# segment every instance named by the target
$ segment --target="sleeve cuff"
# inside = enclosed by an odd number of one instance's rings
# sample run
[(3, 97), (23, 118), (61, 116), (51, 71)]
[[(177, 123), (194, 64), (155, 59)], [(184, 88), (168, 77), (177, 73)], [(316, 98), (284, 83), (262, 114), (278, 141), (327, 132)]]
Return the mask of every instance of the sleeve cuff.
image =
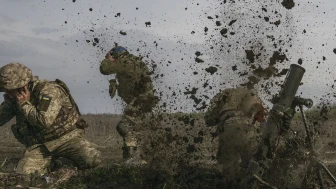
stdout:
[(24, 112), (25, 107), (28, 106), (32, 106), (32, 105), (29, 101), (25, 101), (20, 104), (19, 105), (19, 110), (22, 112)]

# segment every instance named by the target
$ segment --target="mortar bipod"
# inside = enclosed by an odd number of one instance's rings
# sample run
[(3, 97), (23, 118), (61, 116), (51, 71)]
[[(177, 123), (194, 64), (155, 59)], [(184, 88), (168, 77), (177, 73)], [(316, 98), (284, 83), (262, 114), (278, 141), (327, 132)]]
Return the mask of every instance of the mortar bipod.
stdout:
[[(336, 184), (336, 180), (332, 173), (328, 170), (328, 169), (321, 161), (318, 156), (318, 154), (315, 150), (314, 147), (310, 130), (307, 124), (306, 118), (305, 114), (303, 110), (303, 106), (306, 106), (307, 108), (311, 108), (314, 102), (310, 99), (306, 99), (299, 97), (295, 97), (293, 103), (295, 103), (294, 106), (298, 106), (300, 110), (304, 125), (308, 143), (308, 147), (310, 159), (308, 166), (307, 172), (312, 172), (312, 169), (315, 169), (319, 184), (320, 189), (324, 189), (325, 188), (322, 173), (323, 169), (328, 176), (331, 180), (332, 180), (334, 184)], [(307, 180), (307, 174), (306, 172), (304, 180), (302, 181), (302, 185), (306, 184)]]

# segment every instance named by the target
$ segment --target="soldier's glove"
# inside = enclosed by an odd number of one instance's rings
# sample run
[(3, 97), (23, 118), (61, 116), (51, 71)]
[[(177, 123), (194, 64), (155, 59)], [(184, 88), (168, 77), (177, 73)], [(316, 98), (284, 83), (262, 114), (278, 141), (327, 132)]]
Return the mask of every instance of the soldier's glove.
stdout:
[(112, 79), (108, 82), (110, 82), (109, 89), (109, 93), (112, 99), (115, 95), (118, 87), (118, 85), (115, 79)]

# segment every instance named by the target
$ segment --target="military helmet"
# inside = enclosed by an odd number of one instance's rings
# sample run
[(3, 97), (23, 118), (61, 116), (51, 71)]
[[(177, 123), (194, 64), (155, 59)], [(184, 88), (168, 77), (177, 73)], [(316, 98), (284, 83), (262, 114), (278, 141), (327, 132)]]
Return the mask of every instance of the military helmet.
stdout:
[(126, 54), (129, 52), (126, 50), (127, 49), (121, 46), (117, 46), (115, 47), (110, 50), (110, 54), (115, 58), (117, 58), (122, 55), (125, 54)]
[(19, 63), (10, 63), (0, 68), (0, 92), (2, 92), (6, 89), (8, 90), (17, 89), (23, 87), (33, 79), (32, 71), (30, 69), (23, 65)]

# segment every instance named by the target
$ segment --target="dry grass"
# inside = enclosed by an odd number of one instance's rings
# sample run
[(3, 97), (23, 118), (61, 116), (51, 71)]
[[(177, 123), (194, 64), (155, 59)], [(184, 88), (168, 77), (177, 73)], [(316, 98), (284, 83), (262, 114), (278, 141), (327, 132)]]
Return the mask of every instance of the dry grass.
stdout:
[[(151, 188), (186, 188), (204, 184), (205, 188), (216, 188), (216, 185), (222, 187), (227, 186), (222, 177), (220, 171), (220, 167), (216, 162), (215, 156), (218, 146), (218, 139), (212, 137), (212, 133), (217, 129), (214, 127), (206, 127), (202, 118), (202, 114), (187, 114), (179, 113), (168, 115), (156, 115), (155, 119), (152, 123), (155, 127), (146, 127), (148, 131), (143, 139), (146, 147), (151, 147), (145, 152), (155, 166), (148, 167), (144, 169), (132, 169), (115, 166), (115, 163), (120, 163), (121, 159), (121, 153), (122, 139), (118, 134), (115, 128), (122, 116), (105, 114), (97, 115), (91, 114), (83, 116), (90, 126), (86, 131), (87, 138), (98, 145), (103, 154), (103, 162), (102, 167), (94, 171), (88, 171), (80, 175), (70, 182), (63, 185), (64, 188), (74, 188), (77, 186), (83, 188), (97, 188), (102, 187), (113, 188), (118, 187), (131, 188), (136, 186), (140, 188), (146, 187)], [(309, 115), (309, 125), (314, 127), (316, 132), (315, 139), (316, 148), (320, 154), (321, 159), (326, 162), (328, 167), (336, 174), (334, 158), (336, 154), (336, 137), (335, 139), (336, 131), (333, 119), (314, 119)], [(10, 125), (15, 122), (12, 120), (4, 126), (0, 128), (0, 163), (7, 159), (2, 171), (12, 172), (15, 165), (21, 156), (24, 149), (22, 145), (16, 141), (11, 132)], [(299, 115), (292, 123), (292, 130), (296, 130), (300, 138), (304, 137), (303, 125)], [(295, 165), (289, 171), (282, 173), (293, 178), (297, 173), (298, 170), (302, 172), (302, 168), (295, 169)], [(286, 163), (290, 168), (291, 164), (289, 159), (284, 158), (281, 163)], [(157, 176), (150, 174), (145, 174), (149, 172), (157, 174)], [(133, 180), (128, 180), (131, 176)], [(88, 182), (89, 178), (93, 182)], [(212, 186), (211, 183), (217, 183)], [(198, 179), (197, 183), (194, 179)]]
[(83, 118), (88, 122), (89, 126), (86, 130), (86, 134), (88, 138), (89, 139), (93, 141), (98, 145), (101, 146), (108, 146), (114, 144), (122, 139), (119, 135), (116, 130), (116, 126), (120, 119), (121, 119), (121, 115), (101, 114), (86, 114), (88, 115), (83, 115)]

